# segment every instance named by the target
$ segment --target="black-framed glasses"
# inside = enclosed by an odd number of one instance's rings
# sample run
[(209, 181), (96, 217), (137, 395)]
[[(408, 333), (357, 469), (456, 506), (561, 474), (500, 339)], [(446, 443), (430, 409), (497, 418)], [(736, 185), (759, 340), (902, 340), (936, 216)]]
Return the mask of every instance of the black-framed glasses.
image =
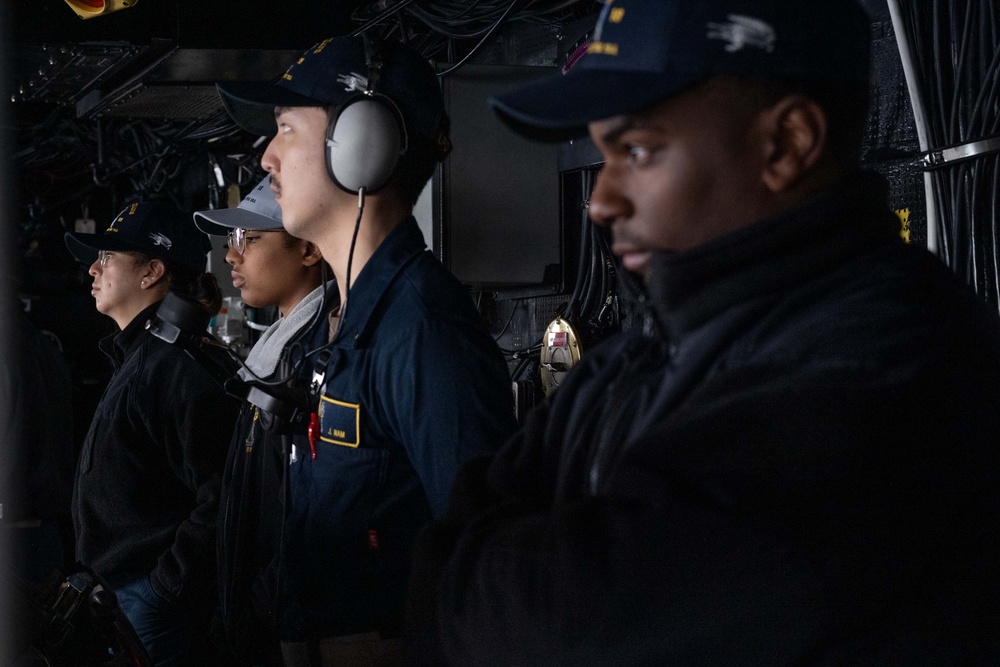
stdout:
[(253, 232), (263, 233), (270, 232), (278, 232), (282, 229), (271, 229), (249, 230), (243, 228), (237, 227), (231, 229), (228, 234), (229, 244), (239, 255), (244, 255), (246, 248), (247, 232)]

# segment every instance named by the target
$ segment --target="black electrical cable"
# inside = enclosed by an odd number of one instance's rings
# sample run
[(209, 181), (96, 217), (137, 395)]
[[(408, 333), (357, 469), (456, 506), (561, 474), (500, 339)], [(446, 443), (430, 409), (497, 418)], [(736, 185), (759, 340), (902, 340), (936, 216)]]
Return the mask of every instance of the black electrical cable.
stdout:
[[(358, 30), (375, 29), (377, 24), (398, 33), (400, 39), (428, 58), (438, 58), (450, 44), (458, 47), (462, 40), (476, 38), (480, 42), (462, 59), (467, 62), (492, 39), (500, 28), (511, 21), (526, 21), (556, 23), (590, 14), (601, 3), (596, 0), (531, 0), (513, 5), (507, 0), (428, 0), (418, 3), (413, 0), (400, 0), (359, 26)], [(100, 162), (97, 187), (106, 187), (120, 179), (133, 180), (132, 193), (161, 196), (179, 174), (196, 160), (182, 144), (199, 141), (215, 141), (236, 135), (241, 131), (222, 110), (208, 118), (182, 123), (165, 121), (153, 124), (146, 120), (125, 122), (106, 119), (106, 160)], [(29, 150), (17, 152), (14, 160), (23, 174), (34, 166), (59, 173), (80, 171), (74, 163), (89, 164), (97, 144), (93, 127), (66, 117), (66, 108), (52, 110), (34, 134)], [(60, 191), (72, 190), (71, 195), (56, 203), (42, 201), (38, 204), (49, 210), (93, 190), (93, 183), (78, 191), (71, 184)], [(167, 171), (156, 170), (146, 160), (162, 159)], [(454, 54), (447, 59), (454, 62), (461, 53)]]
[(346, 273), (345, 296), (344, 301), (341, 305), (341, 311), (338, 320), (337, 328), (330, 342), (331, 345), (337, 342), (343, 330), (343, 325), (349, 306), (349, 296), (351, 289), (352, 268), (356, 245), (362, 219), (364, 208), (366, 190), (363, 186), (359, 191), (359, 204), (358, 211), (350, 245)]
[(960, 178), (959, 185), (961, 196), (958, 200), (956, 218), (967, 220), (967, 273), (970, 277), (969, 284), (979, 291), (981, 287), (977, 267), (977, 220), (975, 208), (972, 200), (976, 187), (979, 170), (972, 168), (967, 164), (962, 166), (967, 170), (966, 178)]
[(589, 244), (589, 260), (590, 262), (587, 277), (586, 288), (582, 299), (581, 312), (581, 318), (588, 318), (593, 309), (593, 303), (595, 295), (598, 289), (598, 284), (600, 279), (599, 274), (601, 267), (601, 263), (600, 250), (597, 244), (597, 236), (595, 232), (595, 226), (591, 223), (588, 229), (588, 233), (590, 237)]
[(509, 356), (515, 359), (520, 359), (524, 355), (530, 355), (538, 352), (542, 349), (543, 344), (539, 342), (529, 347), (516, 350), (511, 350), (500, 347), (498, 348), (502, 354)]
[[(928, 148), (932, 151), (996, 137), (1000, 131), (1000, 113), (996, 101), (1000, 88), (1000, 27), (997, 20), (997, 5), (991, 0), (976, 0), (960, 3), (955, 0), (934, 0), (929, 3), (911, 1), (901, 8), (902, 27), (912, 45), (916, 88), (923, 97)], [(938, 212), (938, 252), (942, 259), (985, 299), (1000, 307), (1000, 250), (998, 246), (998, 191), (997, 182), (1000, 156), (984, 154), (936, 167), (931, 175), (933, 205)]]
[(395, 5), (385, 10), (350, 33), (350, 37), (358, 36), (387, 18), (401, 11), (414, 2), (416, 0), (402, 0)]
[(611, 287), (611, 265), (612, 267), (611, 255), (607, 248), (606, 235), (603, 229), (595, 227), (595, 237), (600, 254), (600, 277), (599, 286), (596, 295), (596, 302), (594, 306), (595, 311), (591, 318), (597, 318), (603, 309), (608, 297)]
[[(961, 39), (958, 41), (956, 70), (958, 74), (953, 78), (953, 87), (949, 125), (955, 138), (962, 136), (961, 119), (959, 112), (963, 78), (960, 74), (963, 70), (970, 42), (969, 35), (971, 31), (973, 13), (970, 9), (966, 15)], [(953, 34), (951, 38), (955, 39), (956, 35), (954, 34), (955, 22), (951, 23)], [(954, 0), (951, 0), (951, 5), (954, 11)]]
[(572, 292), (564, 313), (565, 318), (572, 322), (578, 320), (580, 313), (580, 299), (586, 274), (585, 256), (587, 252), (589, 240), (589, 230), (590, 222), (588, 213), (589, 199), (589, 194), (591, 190), (591, 175), (589, 170), (582, 170), (580, 174), (582, 199), (580, 227), (580, 246), (578, 256), (578, 264), (576, 278)]
[(600, 326), (603, 315), (614, 298), (614, 294), (617, 289), (617, 277), (613, 257), (607, 239), (607, 234), (602, 231), (597, 235), (602, 258), (601, 284), (598, 294), (600, 299), (596, 306), (596, 311), (590, 318), (595, 326)]
[(497, 335), (493, 337), (494, 341), (498, 341), (504, 334), (511, 323), (514, 316), (521, 301), (515, 300), (512, 307), (510, 315), (501, 330)]
[[(944, 77), (940, 59), (935, 57), (937, 50), (936, 48), (930, 53), (934, 71), (931, 80), (936, 83), (937, 94), (932, 101), (936, 103), (937, 119), (944, 119), (946, 115), (943, 105), (943, 85)], [(939, 13), (938, 5), (940, 0), (933, 0), (931, 22), (932, 20), (932, 44), (935, 48), (941, 41)], [(939, 135), (935, 130), (933, 135), (936, 145), (945, 145), (948, 141), (948, 137)], [(930, 126), (936, 130), (937, 122), (932, 122)], [(928, 119), (935, 119), (934, 114), (929, 114)]]
[(364, 201), (365, 191), (363, 187), (359, 192), (359, 209), (349, 248), (348, 259), (344, 290), (344, 299), (341, 304), (336, 328), (328, 342), (304, 354), (305, 359), (311, 358), (332, 347), (337, 343), (343, 331), (343, 324), (346, 318), (351, 287), (351, 274), (357, 239), (364, 209)]
[(607, 299), (609, 278), (607, 267), (607, 258), (603, 255), (603, 249), (599, 255), (600, 265), (593, 300), (588, 310), (587, 317), (587, 321), (594, 323), (601, 312)]
[(407, 46), (410, 46), (410, 42), (404, 19), (404, 13), (396, 13), (397, 25), (400, 37), (400, 42)]
[(485, 34), (478, 44), (471, 49), (460, 61), (447, 69), (437, 74), (438, 77), (444, 77), (454, 72), (460, 68), (474, 55), (478, 52), (481, 48), (503, 25), (514, 10), (526, 0), (513, 0), (508, 8)]
[[(470, 2), (454, 5), (454, 9), (447, 12), (443, 12), (439, 15), (441, 23), (447, 25), (461, 25), (485, 21), (492, 21), (496, 19), (491, 13), (492, 9), (485, 14), (481, 13), (476, 15), (470, 19), (465, 18), (482, 3), (477, 0)], [(431, 18), (434, 5), (431, 5), (428, 9), (422, 12), (427, 16)], [(439, 2), (436, 6), (442, 6), (449, 3)]]
[[(977, 134), (984, 138), (990, 129), (986, 124), (989, 120), (989, 113), (991, 109), (989, 104), (990, 100), (995, 101), (1000, 90), (1000, 49), (995, 46), (993, 57), (984, 75), (984, 80), (992, 79), (992, 83), (989, 87), (983, 86), (973, 106), (971, 121), (975, 121), (977, 114), (981, 114), (982, 118)], [(1000, 118), (1000, 114), (996, 114), (995, 121)], [(991, 129), (996, 130), (996, 125)]]
[(526, 356), (521, 359), (516, 367), (510, 374), (512, 382), (517, 382), (527, 368), (533, 363), (537, 363), (536, 357)]
[(603, 264), (600, 250), (598, 246), (596, 228), (592, 223), (589, 230), (590, 240), (589, 244), (590, 248), (590, 269), (588, 273), (586, 291), (582, 299), (581, 318), (588, 318), (593, 309), (593, 303), (598, 290), (599, 272), (602, 270)]
[(997, 226), (1000, 213), (1000, 190), (997, 185), (1000, 178), (1000, 155), (994, 155), (992, 159), (992, 178), (986, 179), (990, 186), (990, 196), (988, 200), (990, 207), (990, 216), (991, 246), (993, 259), (994, 285), (996, 302), (1000, 305), (1000, 260), (998, 256), (1000, 252)]

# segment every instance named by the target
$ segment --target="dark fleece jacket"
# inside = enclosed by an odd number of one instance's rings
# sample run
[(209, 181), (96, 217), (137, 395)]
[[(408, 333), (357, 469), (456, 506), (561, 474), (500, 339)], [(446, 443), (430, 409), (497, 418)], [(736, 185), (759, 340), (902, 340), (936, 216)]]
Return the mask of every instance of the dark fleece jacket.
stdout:
[(156, 593), (186, 603), (215, 601), (215, 525), (221, 479), (227, 448), (239, 408), (238, 401), (225, 395), (219, 384), (182, 349), (154, 337), (144, 327), (159, 306), (158, 302), (139, 314), (123, 331), (102, 341), (101, 347), (116, 369), (97, 409), (78, 462), (73, 504), (77, 559), (117, 586), (148, 575)]
[(633, 330), (591, 352), (500, 453), (471, 462), (459, 473), (447, 516), (423, 534), (416, 551), (408, 617), (413, 663), (464, 665), (577, 665), (993, 664), (1000, 659), (1000, 568), (996, 567), (1000, 509), (1000, 329), (997, 316), (935, 258), (898, 240), (897, 227), (872, 181), (860, 179), (841, 185), (819, 201), (686, 252), (657, 256), (651, 276), (652, 334)]

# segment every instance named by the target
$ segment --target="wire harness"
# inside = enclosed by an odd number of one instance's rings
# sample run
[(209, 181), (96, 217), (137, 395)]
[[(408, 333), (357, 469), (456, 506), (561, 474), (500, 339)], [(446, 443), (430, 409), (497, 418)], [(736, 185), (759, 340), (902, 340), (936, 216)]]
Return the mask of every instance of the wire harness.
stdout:
[(889, 0), (889, 7), (905, 73), (922, 151), (928, 189), (928, 247), (994, 307), (1000, 307), (1000, 258), (998, 254), (998, 215), (1000, 204), (1000, 8), (995, 0), (908, 0)]

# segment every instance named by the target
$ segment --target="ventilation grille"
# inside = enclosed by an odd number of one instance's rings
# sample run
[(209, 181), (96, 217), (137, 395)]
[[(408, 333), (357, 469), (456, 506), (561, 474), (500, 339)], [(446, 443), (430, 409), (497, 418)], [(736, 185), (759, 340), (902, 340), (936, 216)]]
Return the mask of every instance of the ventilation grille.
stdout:
[(180, 120), (204, 120), (223, 109), (215, 85), (197, 85), (142, 86), (116, 99), (99, 111), (98, 115), (117, 118)]

